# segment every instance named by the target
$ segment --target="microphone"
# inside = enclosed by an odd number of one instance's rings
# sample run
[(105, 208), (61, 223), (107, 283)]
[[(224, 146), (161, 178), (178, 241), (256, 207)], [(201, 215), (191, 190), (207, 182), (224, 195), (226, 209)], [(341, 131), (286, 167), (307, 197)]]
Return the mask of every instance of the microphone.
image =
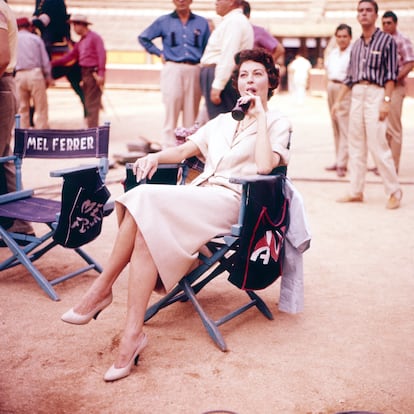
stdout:
[(232, 110), (232, 116), (235, 120), (239, 121), (243, 120), (250, 105), (251, 101), (246, 102), (248, 103), (240, 104), (238, 101), (235, 106)]

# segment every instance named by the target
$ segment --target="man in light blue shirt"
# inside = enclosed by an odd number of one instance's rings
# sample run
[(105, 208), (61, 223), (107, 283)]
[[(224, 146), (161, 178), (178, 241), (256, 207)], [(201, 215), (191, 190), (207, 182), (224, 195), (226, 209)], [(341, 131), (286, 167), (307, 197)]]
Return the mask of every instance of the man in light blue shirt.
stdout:
[(34, 126), (39, 129), (45, 129), (49, 128), (48, 117), (48, 110), (47, 87), (52, 83), (50, 62), (43, 39), (31, 32), (31, 24), (26, 17), (17, 18), (18, 30), (18, 39), (17, 58), (15, 72), (16, 85), (19, 98), (19, 113), (21, 116), (21, 128), (30, 128), (30, 107), (32, 99), (36, 109)]
[[(207, 43), (210, 33), (209, 25), (207, 19), (191, 12), (190, 7), (192, 0), (173, 0), (176, 11), (158, 18), (138, 36), (138, 40), (148, 53), (158, 56), (162, 59), (163, 67), (161, 74), (161, 90), (165, 107), (165, 117), (161, 142), (163, 148), (176, 145), (174, 131), (177, 126), (178, 118), (182, 111), (182, 127), (189, 128), (195, 124), (198, 113), (201, 96), (200, 81), (200, 69), (199, 62)], [(162, 38), (162, 50), (154, 44), (153, 39)]]

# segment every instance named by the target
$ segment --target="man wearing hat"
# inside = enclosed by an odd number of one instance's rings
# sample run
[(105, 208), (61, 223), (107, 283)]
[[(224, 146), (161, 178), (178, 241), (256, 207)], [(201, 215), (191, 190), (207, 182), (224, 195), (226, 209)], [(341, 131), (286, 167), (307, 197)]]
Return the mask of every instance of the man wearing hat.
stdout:
[(48, 119), (48, 113), (47, 88), (52, 82), (50, 61), (43, 40), (32, 32), (32, 26), (28, 18), (24, 17), (17, 18), (18, 34), (18, 39), (17, 58), (15, 72), (15, 77), (19, 101), (19, 109), (18, 111), (21, 116), (21, 128), (30, 128), (30, 102), (32, 99), (36, 110), (36, 116), (34, 126), (39, 129), (44, 129), (49, 128)]
[(101, 105), (102, 94), (104, 83), (106, 59), (106, 52), (102, 37), (95, 32), (89, 29), (91, 22), (89, 22), (87, 16), (81, 15), (73, 15), (70, 21), (76, 34), (80, 35), (80, 39), (71, 51), (59, 59), (52, 61), (52, 67), (60, 66), (72, 60), (76, 60), (79, 64), (81, 68), (82, 80), (82, 87), (85, 98), (86, 115), (88, 127), (95, 127), (99, 125), (99, 112)]

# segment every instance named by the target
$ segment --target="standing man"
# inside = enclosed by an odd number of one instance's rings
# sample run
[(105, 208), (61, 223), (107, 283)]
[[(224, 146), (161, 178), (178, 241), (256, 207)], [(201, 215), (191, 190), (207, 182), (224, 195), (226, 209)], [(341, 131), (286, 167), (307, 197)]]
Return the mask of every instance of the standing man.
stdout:
[[(325, 65), (327, 80), (327, 92), (328, 104), (330, 111), (336, 100), (344, 80), (345, 80), (350, 58), (352, 34), (352, 30), (350, 26), (346, 24), (340, 24), (335, 30), (336, 46), (329, 53), (325, 60)], [(346, 176), (348, 157), (348, 148), (347, 139), (349, 118), (350, 98), (349, 92), (342, 100), (335, 117), (331, 117), (334, 139), (336, 159), (334, 165), (326, 168), (327, 171), (335, 171), (340, 178)]]
[(342, 99), (351, 87), (351, 103), (348, 134), (350, 179), (351, 189), (350, 194), (338, 200), (338, 202), (362, 202), (367, 163), (367, 149), (369, 150), (382, 178), (388, 199), (386, 208), (395, 209), (399, 207), (402, 196), (402, 192), (395, 169), (390, 149), (386, 139), (387, 116), (390, 109), (390, 102), (398, 72), (397, 57), (397, 48), (392, 36), (381, 31), (375, 24), (378, 17), (378, 4), (372, 0), (360, 0), (357, 7), (357, 17), (362, 29), (362, 35), (354, 44), (351, 51), (350, 62), (347, 75), (336, 102), (331, 110), (334, 117), (337, 112)]
[(234, 65), (234, 55), (238, 52), (244, 49), (252, 49), (254, 42), (254, 34), (252, 26), (247, 18), (243, 13), (241, 6), (242, 0), (216, 0), (215, 6), (217, 14), (223, 18), (210, 37), (205, 51), (201, 59), (201, 86), (207, 107), (208, 114), (210, 119), (215, 118), (219, 113), (230, 112), (235, 105), (239, 96), (237, 91), (232, 86), (231, 76)]
[[(262, 48), (268, 51), (272, 55), (274, 62), (279, 64), (279, 66), (284, 66), (283, 57), (285, 50), (282, 44), (263, 27), (255, 25), (252, 25), (254, 33), (254, 48)], [(251, 13), (251, 7), (249, 1), (242, 1), (242, 5), (241, 6), (244, 14), (249, 20)]]
[[(158, 18), (138, 36), (138, 40), (148, 53), (161, 57), (163, 64), (161, 75), (161, 89), (165, 111), (165, 117), (161, 144), (163, 148), (175, 146), (176, 142), (174, 131), (177, 126), (178, 118), (182, 111), (182, 127), (189, 128), (195, 124), (197, 118), (201, 96), (200, 81), (200, 70), (199, 63), (206, 46), (210, 34), (209, 23), (205, 18), (192, 13), (190, 7), (192, 0), (173, 0), (176, 11)], [(162, 51), (153, 42), (154, 38), (162, 38)]]
[[(17, 26), (15, 17), (5, 1), (0, 0), (0, 156), (8, 156), (11, 152), (10, 144), (11, 142), (14, 119), (17, 109), (15, 85), (13, 75), (13, 71), (16, 63), (17, 41)], [(0, 193), (12, 192), (16, 190), (16, 181), (14, 163), (4, 163), (4, 167), (0, 171)], [(33, 228), (29, 223), (19, 220), (7, 224), (9, 231), (28, 234), (33, 234)], [(4, 242), (0, 239), (0, 247), (5, 246)], [(27, 244), (23, 241), (18, 244)], [(2, 223), (5, 227), (6, 223)]]
[(72, 60), (76, 60), (79, 64), (81, 68), (82, 88), (85, 98), (86, 118), (88, 128), (99, 126), (99, 114), (105, 78), (106, 52), (102, 37), (88, 28), (92, 23), (88, 21), (87, 16), (81, 15), (75, 15), (69, 20), (73, 25), (75, 33), (79, 35), (80, 39), (71, 51), (59, 59), (52, 61), (52, 67), (63, 65)]
[(405, 80), (410, 72), (414, 67), (414, 52), (413, 45), (408, 37), (397, 30), (398, 19), (395, 13), (391, 11), (386, 11), (382, 18), (382, 23), (383, 31), (390, 34), (396, 43), (398, 56), (398, 73), (397, 80), (391, 98), (386, 137), (392, 153), (393, 159), (397, 173), (399, 169), (403, 133), (401, 119), (402, 110), (405, 93)]
[(50, 61), (44, 43), (40, 37), (31, 31), (31, 24), (28, 18), (22, 17), (17, 19), (18, 31), (18, 38), (17, 59), (15, 71), (15, 77), (19, 99), (19, 113), (21, 117), (21, 128), (30, 128), (30, 103), (32, 98), (36, 111), (36, 118), (33, 126), (39, 129), (45, 129), (49, 128), (48, 117), (48, 111), (47, 88), (52, 82)]

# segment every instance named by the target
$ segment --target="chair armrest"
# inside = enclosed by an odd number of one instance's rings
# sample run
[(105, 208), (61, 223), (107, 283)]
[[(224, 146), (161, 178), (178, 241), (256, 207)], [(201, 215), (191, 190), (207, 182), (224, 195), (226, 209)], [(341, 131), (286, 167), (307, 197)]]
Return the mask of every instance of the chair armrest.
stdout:
[(251, 184), (256, 182), (265, 181), (275, 181), (279, 178), (278, 177), (273, 175), (264, 175), (256, 174), (258, 175), (254, 175), (242, 177), (230, 177), (229, 181), (232, 183), (240, 184), (244, 185), (245, 184)]
[(15, 161), (17, 158), (18, 157), (14, 155), (10, 155), (8, 156), (0, 157), (0, 163), (3, 163), (11, 161)]
[(4, 194), (0, 195), (0, 204), (3, 204), (22, 199), (30, 197), (34, 194), (34, 191), (29, 189), (30, 190), (22, 190)]
[(241, 235), (244, 219), (248, 196), (250, 186), (255, 184), (255, 183), (267, 181), (268, 182), (275, 182), (280, 179), (279, 175), (263, 175), (258, 174), (249, 176), (241, 177), (230, 177), (229, 180), (231, 183), (240, 184), (242, 185), (242, 192), (240, 204), (240, 209), (239, 213), (238, 222), (231, 227), (231, 235), (237, 237)]
[(104, 216), (106, 216), (110, 215), (115, 208), (115, 200), (113, 199), (109, 199), (105, 204), (103, 208), (104, 214)]
[(54, 170), (49, 172), (50, 177), (62, 177), (66, 175), (75, 172), (77, 172), (91, 170), (97, 169), (98, 165), (83, 165), (85, 166), (71, 167), (64, 169), (58, 170)]
[[(147, 183), (150, 184), (168, 184), (173, 185), (177, 184), (177, 180), (179, 179), (179, 169), (182, 168), (183, 170), (183, 177), (185, 174), (185, 166), (183, 163), (179, 163), (159, 164), (157, 170), (154, 175), (151, 179), (146, 178), (137, 183), (136, 177), (133, 173), (133, 163), (126, 163), (126, 178), (124, 182), (124, 190), (128, 191), (138, 185)], [(184, 177), (179, 181), (183, 184)]]
[[(158, 169), (164, 169), (177, 168), (183, 165), (183, 163), (167, 163), (163, 164), (159, 164), (158, 166)], [(128, 169), (132, 169), (134, 164), (135, 163), (129, 163), (129, 162), (125, 164), (127, 170)]]

